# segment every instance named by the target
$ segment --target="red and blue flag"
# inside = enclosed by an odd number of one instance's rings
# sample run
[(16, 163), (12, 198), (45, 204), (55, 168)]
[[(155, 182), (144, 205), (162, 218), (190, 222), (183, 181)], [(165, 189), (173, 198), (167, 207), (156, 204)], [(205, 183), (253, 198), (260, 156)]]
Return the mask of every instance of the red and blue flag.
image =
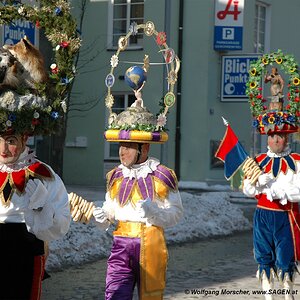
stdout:
[(244, 162), (248, 156), (243, 147), (240, 143), (237, 137), (226, 120), (223, 121), (227, 127), (225, 134), (217, 151), (214, 156), (216, 157), (224, 162), (224, 174), (226, 179), (229, 180), (241, 166)]

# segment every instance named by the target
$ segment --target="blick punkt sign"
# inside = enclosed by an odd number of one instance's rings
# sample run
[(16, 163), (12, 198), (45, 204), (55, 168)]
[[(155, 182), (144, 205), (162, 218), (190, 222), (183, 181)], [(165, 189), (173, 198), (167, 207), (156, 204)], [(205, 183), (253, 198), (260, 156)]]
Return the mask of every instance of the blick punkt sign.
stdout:
[[(26, 20), (21, 19), (17, 19), (15, 20), (9, 24), (2, 25), (2, 44), (9, 44), (9, 45), (18, 43), (26, 34), (27, 37), (30, 41), (32, 43), (37, 47), (39, 46), (39, 38), (38, 34), (39, 34), (38, 30), (34, 24)], [(20, 2), (24, 4), (32, 5), (32, 0), (21, 0)]]
[(3, 40), (4, 44), (15, 44), (26, 35), (29, 40), (34, 44), (36, 44), (35, 37), (35, 25), (28, 21), (18, 20), (14, 20), (13, 24), (5, 25), (3, 27)]
[(243, 34), (243, 24), (244, 4), (244, 0), (215, 0), (215, 16), (214, 39), (214, 50), (220, 51), (227, 50), (242, 50)]
[(248, 99), (246, 92), (246, 83), (249, 77), (249, 71), (251, 62), (257, 59), (259, 55), (255, 55), (226, 56), (222, 56), (222, 70), (221, 93), (221, 101), (226, 101), (230, 102), (234, 101), (238, 102), (239, 101), (247, 101)]

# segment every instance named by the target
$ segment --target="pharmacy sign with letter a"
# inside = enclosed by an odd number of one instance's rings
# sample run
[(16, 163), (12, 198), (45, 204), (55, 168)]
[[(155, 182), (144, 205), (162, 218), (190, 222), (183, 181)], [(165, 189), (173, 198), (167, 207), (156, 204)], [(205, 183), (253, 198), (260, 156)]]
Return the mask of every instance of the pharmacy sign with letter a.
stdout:
[(243, 38), (243, 24), (244, 4), (244, 0), (215, 0), (215, 16), (214, 39), (214, 50), (220, 51), (237, 50), (242, 50)]

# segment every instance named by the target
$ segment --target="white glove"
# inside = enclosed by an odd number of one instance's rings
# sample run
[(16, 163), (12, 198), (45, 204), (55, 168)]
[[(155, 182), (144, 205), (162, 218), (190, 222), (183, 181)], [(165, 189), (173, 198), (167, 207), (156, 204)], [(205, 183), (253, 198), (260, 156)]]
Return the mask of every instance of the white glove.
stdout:
[(261, 187), (266, 185), (275, 178), (273, 176), (271, 173), (265, 173), (261, 175), (258, 178), (258, 183)]
[(154, 216), (156, 214), (158, 206), (149, 198), (146, 198), (148, 199), (138, 201), (136, 205), (138, 213), (139, 214), (141, 218), (150, 218)]
[(35, 180), (28, 180), (28, 181), (25, 188), (25, 192), (29, 198), (29, 203), (28, 208), (31, 209), (36, 210), (40, 210), (43, 208), (48, 197), (48, 192), (42, 181), (38, 179), (33, 179)]
[(279, 186), (277, 185), (279, 184), (272, 184), (271, 189), (270, 187), (273, 199), (287, 200), (287, 196), (283, 189)]
[(104, 223), (108, 221), (109, 221), (109, 215), (103, 208), (97, 207), (96, 207), (93, 212), (93, 216), (94, 216), (96, 222), (100, 223)]
[(30, 209), (27, 210), (24, 215), (28, 231), (34, 234), (38, 234), (39, 232), (44, 231), (49, 229), (53, 226), (54, 216), (54, 208), (52, 204), (48, 201), (44, 203), (43, 208), (42, 210)]

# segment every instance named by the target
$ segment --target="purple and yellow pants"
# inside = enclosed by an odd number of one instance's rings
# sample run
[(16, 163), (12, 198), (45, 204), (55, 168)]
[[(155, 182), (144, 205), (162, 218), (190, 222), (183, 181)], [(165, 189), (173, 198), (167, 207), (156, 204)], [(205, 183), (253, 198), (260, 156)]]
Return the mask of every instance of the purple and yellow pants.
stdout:
[(137, 284), (140, 300), (159, 300), (163, 299), (163, 294), (165, 286), (166, 276), (166, 269), (168, 256), (163, 229), (156, 226), (147, 227), (144, 223), (134, 222), (120, 222), (114, 232), (114, 238), (110, 256), (107, 265), (106, 285), (105, 300), (132, 300), (134, 288)]

